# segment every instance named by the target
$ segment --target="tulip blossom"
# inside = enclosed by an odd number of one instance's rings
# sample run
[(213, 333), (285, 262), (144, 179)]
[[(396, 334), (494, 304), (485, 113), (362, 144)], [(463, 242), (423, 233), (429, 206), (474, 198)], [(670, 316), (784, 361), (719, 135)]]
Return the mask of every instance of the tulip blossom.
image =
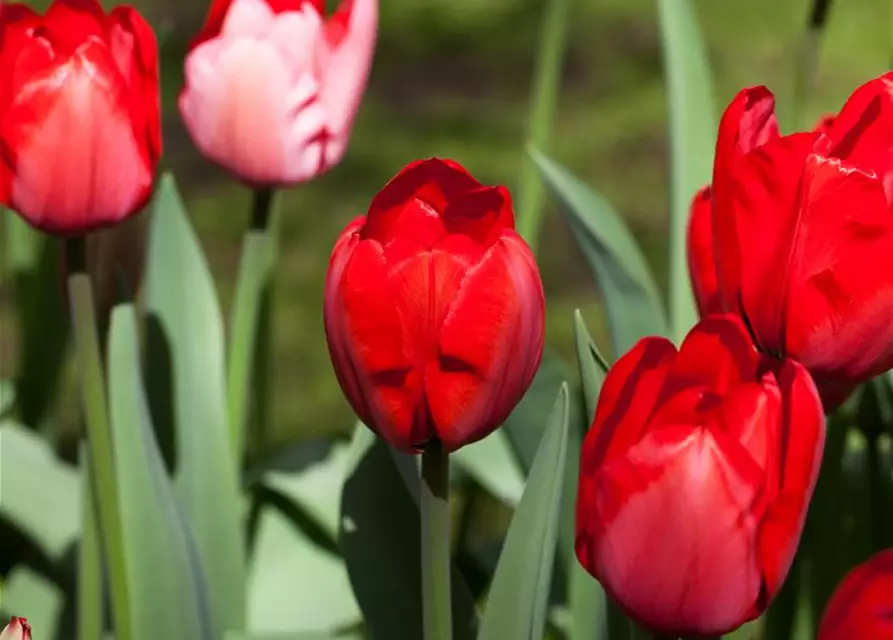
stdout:
[(0, 633), (0, 640), (31, 640), (31, 627), (26, 618), (20, 617), (12, 617), (10, 622)]
[(345, 153), (351, 129), (364, 92), (374, 51), (378, 16), (378, 0), (344, 0), (338, 10), (326, 19), (324, 0), (214, 0), (207, 21), (187, 56), (185, 65), (186, 85), (179, 99), (179, 108), (191, 136), (202, 153), (245, 182), (260, 187), (285, 186), (301, 183), (321, 174), (339, 162)]
[(825, 610), (819, 627), (818, 640), (893, 640), (893, 549), (887, 549), (876, 554), (866, 562), (852, 569), (836, 589)]
[(386, 185), (372, 201), (367, 215), (350, 222), (336, 243), (327, 274), (324, 311), (325, 327), (332, 361), (341, 386), (353, 408), (366, 425), (398, 449), (416, 453), (436, 439), (448, 452), (486, 436), (502, 423), (527, 390), (541, 361), (544, 336), (544, 293), (532, 251), (515, 230), (510, 194), (502, 187), (484, 187), (462, 167), (452, 161), (433, 159), (410, 164)]
[(77, 235), (116, 223), (139, 211), (150, 197), (161, 146), (157, 45), (151, 28), (132, 7), (119, 6), (106, 16), (97, 0), (56, 0), (43, 17), (21, 3), (5, 6), (0, 17), (0, 202), (19, 212), (33, 226), (58, 235)]
[[(893, 153), (893, 74), (887, 74), (858, 88), (836, 116), (823, 118), (814, 131), (781, 136), (776, 122), (773, 96), (764, 86), (745, 89), (729, 104), (720, 125), (712, 187), (712, 231), (717, 294), (723, 309), (743, 316), (757, 346), (767, 354), (799, 360), (812, 373), (828, 411), (842, 402), (855, 386), (893, 367), (893, 333), (888, 329), (893, 313), (893, 253)], [(693, 270), (694, 288), (708, 291), (701, 301), (712, 298), (701, 271)], [(690, 252), (710, 250), (711, 242), (691, 242)], [(710, 261), (706, 255), (689, 260), (700, 265)]]
[(577, 509), (575, 547), (579, 561), (632, 617), (651, 630), (673, 636), (721, 635), (762, 614), (778, 592), (791, 566), (819, 469), (826, 429), (819, 396), (807, 371), (793, 360), (779, 361), (754, 351), (746, 326), (733, 313), (708, 316), (692, 329), (678, 351), (668, 339), (652, 337), (641, 340), (607, 372), (593, 423), (583, 442)]

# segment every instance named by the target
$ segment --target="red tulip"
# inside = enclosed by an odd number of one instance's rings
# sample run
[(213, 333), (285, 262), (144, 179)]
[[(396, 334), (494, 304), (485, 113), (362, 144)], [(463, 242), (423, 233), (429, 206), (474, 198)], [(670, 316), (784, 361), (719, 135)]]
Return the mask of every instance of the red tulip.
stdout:
[(819, 627), (818, 640), (893, 640), (893, 549), (887, 549), (876, 554), (866, 562), (852, 569), (836, 589), (827, 606)]
[(31, 627), (26, 618), (18, 617), (12, 617), (10, 622), (0, 633), (0, 640), (31, 640)]
[(324, 319), (330, 353), (339, 382), (356, 414), (373, 430), (400, 450), (416, 453), (436, 438), (448, 452), (486, 436), (501, 424), (527, 390), (540, 363), (543, 348), (544, 296), (538, 269), (530, 249), (515, 231), (511, 199), (504, 187), (484, 187), (455, 161), (433, 159), (412, 163), (388, 183), (372, 201), (368, 214), (351, 222), (339, 237), (331, 258), (326, 283)]
[(893, 73), (859, 87), (837, 116), (823, 118), (813, 132), (779, 135), (774, 114), (774, 96), (763, 86), (740, 91), (725, 112), (720, 127), (712, 188), (714, 260), (722, 308), (743, 315), (758, 347), (767, 354), (796, 359), (809, 369), (829, 411), (842, 402), (854, 387), (893, 366), (893, 333), (887, 329), (893, 312), (893, 254), (893, 153)]
[(790, 568), (819, 469), (824, 444), (825, 424), (819, 397), (810, 376), (802, 366), (791, 360), (780, 361), (755, 352), (745, 325), (733, 313), (706, 317), (688, 334), (679, 351), (666, 338), (644, 338), (609, 370), (600, 395), (594, 421), (584, 440), (579, 483), (575, 546), (580, 562), (633, 618), (652, 630), (670, 635), (721, 635), (760, 615), (778, 592)]
[(719, 295), (713, 247), (712, 192), (708, 185), (698, 191), (691, 204), (687, 242), (687, 254), (690, 278), (699, 313), (702, 318), (713, 313), (722, 312), (722, 302)]
[(324, 0), (214, 0), (206, 23), (186, 58), (186, 85), (179, 99), (180, 110), (189, 132), (202, 153), (244, 181), (255, 186), (285, 186), (304, 182), (326, 171), (341, 160), (366, 85), (374, 50), (378, 16), (378, 0), (345, 0), (334, 14), (326, 19)]
[(139, 211), (149, 199), (161, 148), (157, 47), (153, 31), (132, 7), (119, 6), (106, 16), (97, 0), (56, 0), (43, 18), (22, 3), (5, 6), (0, 19), (0, 202), (19, 212), (32, 226), (61, 235), (76, 235), (116, 223)]

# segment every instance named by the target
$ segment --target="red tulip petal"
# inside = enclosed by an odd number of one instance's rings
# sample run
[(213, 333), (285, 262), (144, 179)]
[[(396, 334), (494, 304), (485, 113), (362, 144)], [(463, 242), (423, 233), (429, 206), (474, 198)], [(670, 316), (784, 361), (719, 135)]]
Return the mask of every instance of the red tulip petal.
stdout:
[(97, 0), (55, 0), (50, 6), (41, 25), (38, 29), (39, 35), (49, 40), (56, 54), (60, 57), (65, 57), (73, 55), (75, 51), (89, 39), (95, 38), (104, 43), (106, 34), (103, 25), (105, 15), (101, 6)]
[(876, 554), (866, 562), (854, 568), (848, 573), (835, 590), (825, 610), (819, 627), (818, 640), (850, 640), (857, 639), (888, 640), (893, 639), (893, 549), (886, 549)]
[(862, 172), (841, 167), (839, 161), (811, 156), (807, 164), (807, 176), (801, 188), (803, 203), (796, 251), (789, 270), (786, 315), (785, 353), (807, 366), (822, 390), (825, 381), (853, 386), (893, 367), (893, 336), (888, 329), (893, 312), (893, 284), (884, 274), (893, 273), (893, 223), (880, 182)]
[(816, 148), (816, 152), (827, 157), (840, 159), (848, 167), (855, 167), (867, 173), (882, 177), (888, 199), (893, 197), (893, 120), (893, 71), (861, 86), (852, 94), (827, 132), (827, 137), (822, 139)]
[(5, 4), (0, 17), (0, 74), (0, 87), (5, 88), (0, 93), (0, 121), (2, 121), (5, 111), (14, 99), (14, 93), (9, 88), (12, 82), (12, 77), (18, 62), (18, 58), (23, 48), (31, 43), (30, 31), (41, 22), (42, 17), (27, 5), (23, 4)]
[(805, 367), (793, 361), (785, 360), (776, 373), (782, 401), (782, 440), (779, 449), (782, 455), (778, 497), (769, 507), (760, 528), (758, 547), (759, 564), (762, 570), (766, 602), (758, 603), (755, 613), (763, 610), (777, 593), (789, 571), (802, 531), (808, 505), (813, 493), (822, 458), (825, 438), (825, 418), (816, 388)]
[(401, 210), (411, 199), (418, 199), (439, 214), (443, 214), (448, 202), (452, 201), (480, 187), (480, 183), (463, 168), (453, 161), (433, 158), (408, 164), (400, 173), (389, 181), (376, 196), (370, 204), (367, 224), (363, 231), (364, 237), (376, 239), (383, 243), (396, 234), (395, 226)]
[(762, 473), (736, 442), (719, 430), (678, 426), (655, 430), (596, 474), (592, 510), (583, 516), (593, 523), (576, 542), (578, 548), (591, 543), (594, 574), (631, 615), (650, 629), (674, 635), (719, 635), (742, 625), (759, 594), (760, 578), (754, 562), (753, 545), (757, 524), (752, 512), (762, 486)]
[(338, 292), (334, 294), (340, 296), (344, 317), (341, 321), (349, 353), (372, 418), (370, 427), (395, 446), (407, 451), (414, 450), (413, 444), (420, 438), (424, 442), (433, 434), (415, 433), (417, 427), (424, 429), (427, 422), (420, 413), (424, 408), (420, 373), (417, 369), (416, 354), (412, 351), (415, 346), (404, 332), (404, 324), (400, 311), (400, 301), (395, 293), (381, 247), (377, 242), (365, 240), (357, 243), (345, 265)]
[(429, 408), (440, 438), (448, 451), (484, 437), (504, 420), (529, 386), (541, 358), (544, 326), (544, 301), (541, 283), (530, 251), (518, 237), (510, 236), (495, 243), (479, 263), (468, 270), (450, 305), (441, 329), (438, 353), (427, 369), (425, 385)]
[(664, 338), (650, 337), (641, 340), (612, 366), (606, 376), (599, 397), (594, 420), (584, 439), (580, 468), (594, 470), (612, 458), (622, 454), (639, 439), (644, 432), (658, 396), (676, 353), (674, 345)]
[(711, 316), (699, 322), (685, 338), (673, 363), (660, 397), (665, 399), (687, 387), (704, 387), (723, 397), (733, 388), (755, 379), (758, 359), (747, 330), (739, 317), (732, 314)]
[(836, 114), (827, 114), (820, 117), (813, 129), (813, 131), (820, 133), (828, 133), (836, 118)]
[[(775, 139), (740, 159), (730, 184), (732, 196), (728, 219), (715, 218), (717, 229), (722, 225), (729, 234), (726, 240), (735, 237), (735, 253), (741, 258), (740, 303), (759, 347), (770, 354), (783, 354), (785, 297), (790, 275), (794, 246), (807, 220), (801, 209), (801, 181), (807, 157), (818, 134), (802, 133)], [(727, 247), (722, 245), (717, 248), (721, 256)]]
[(751, 151), (766, 144), (779, 136), (774, 97), (766, 87), (759, 86), (741, 90), (728, 106), (720, 122), (714, 163), (713, 186), (714, 228), (717, 276), (720, 293), (725, 309), (737, 309), (740, 288), (741, 268), (743, 258), (739, 253), (738, 235), (733, 214), (733, 178), (738, 160)]
[(511, 197), (507, 189), (501, 187), (480, 187), (448, 203), (443, 213), (442, 218), (447, 231), (452, 234), (463, 234), (472, 238), (481, 245), (488, 246), (494, 243), (505, 228), (514, 229), (514, 221)]
[(694, 198), (691, 205), (687, 239), (687, 253), (689, 272), (693, 291), (700, 317), (705, 318), (708, 314), (722, 312), (722, 301), (719, 295), (713, 244), (712, 193), (710, 186), (706, 186), (699, 191)]
[[(231, 6), (235, 0), (213, 0), (205, 22), (199, 32), (189, 45), (189, 51), (205, 42), (216, 37), (220, 34), (228, 12)], [(305, 2), (309, 2), (321, 15), (325, 15), (325, 0), (263, 0), (275, 14), (287, 11), (299, 11)]]

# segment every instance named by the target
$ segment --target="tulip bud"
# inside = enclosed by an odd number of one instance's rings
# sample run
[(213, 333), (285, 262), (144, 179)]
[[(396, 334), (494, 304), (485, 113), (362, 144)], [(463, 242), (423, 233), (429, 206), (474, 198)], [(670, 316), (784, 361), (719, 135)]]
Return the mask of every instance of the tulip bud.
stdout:
[(43, 18), (23, 3), (6, 6), (0, 18), (0, 150), (0, 202), (19, 212), (33, 227), (61, 235), (78, 235), (116, 223), (139, 211), (149, 199), (161, 148), (157, 47), (153, 31), (132, 7), (119, 6), (106, 16), (97, 0), (55, 0)]
[(664, 338), (645, 338), (615, 363), (606, 376), (591, 429), (586, 433), (581, 456), (575, 546), (579, 561), (632, 617), (651, 630), (673, 636), (720, 636), (761, 615), (778, 592), (792, 564), (823, 453), (825, 425), (819, 397), (809, 374), (799, 363), (769, 359), (754, 350), (745, 326), (737, 316), (713, 315), (695, 326), (678, 350)]
[(31, 640), (31, 627), (26, 618), (20, 617), (12, 617), (10, 622), (0, 633), (0, 640)]
[(819, 627), (818, 640), (851, 640), (855, 639), (888, 640), (893, 639), (893, 549), (886, 549), (850, 571), (836, 589), (827, 605)]
[(856, 386), (893, 367), (893, 335), (888, 326), (893, 313), (893, 221), (893, 154), (893, 72), (857, 88), (837, 116), (822, 118), (814, 131), (781, 136), (775, 123), (773, 95), (763, 86), (742, 90), (727, 108), (720, 124), (712, 189), (715, 261), (719, 292), (725, 309), (744, 316), (757, 346), (767, 354), (795, 359), (806, 366), (819, 388), (827, 412), (839, 405)]
[(185, 124), (200, 151), (240, 179), (256, 187), (286, 186), (306, 182), (340, 162), (366, 85), (374, 50), (378, 16), (378, 0), (343, 0), (340, 8), (326, 19), (324, 0), (214, 0), (207, 20), (185, 61), (186, 84), (178, 103)]
[(514, 230), (514, 216), (509, 193), (502, 187), (485, 187), (453, 161), (433, 159), (410, 164), (386, 185), (372, 201), (368, 214), (351, 222), (340, 236), (332, 254), (326, 279), (324, 318), (331, 358), (341, 386), (353, 408), (364, 423), (398, 449), (417, 453), (433, 440), (439, 440), (448, 452), (485, 437), (502, 423), (527, 390), (541, 361), (544, 335), (544, 296), (540, 276), (530, 248)]

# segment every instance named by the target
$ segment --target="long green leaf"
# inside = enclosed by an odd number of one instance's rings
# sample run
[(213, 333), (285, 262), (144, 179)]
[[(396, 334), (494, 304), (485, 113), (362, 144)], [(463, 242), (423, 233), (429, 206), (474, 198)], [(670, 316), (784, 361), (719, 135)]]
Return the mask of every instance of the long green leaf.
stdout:
[(478, 640), (501, 640), (505, 638), (541, 638), (544, 630), (559, 526), (561, 497), (567, 448), (569, 403), (568, 388), (564, 385), (559, 393), (541, 444), (531, 469), (525, 491), (508, 531), (489, 593)]
[(8, 421), (0, 424), (0, 485), (2, 492), (0, 503), (0, 514), (33, 540), (51, 560), (60, 560), (76, 539), (80, 529), (82, 481), (78, 470), (57, 458), (46, 440), (21, 425)]
[[(413, 457), (394, 453), (388, 445), (360, 424), (355, 431), (351, 447), (351, 457), (341, 499), (340, 543), (356, 597), (373, 637), (391, 640), (417, 640), (422, 637), (420, 518), (418, 498), (418, 471)], [(477, 628), (477, 615), (472, 597), (454, 564), (451, 578), (452, 592), (454, 639), (461, 640), (473, 638)], [(414, 477), (415, 492), (410, 492), (405, 478)]]
[(85, 474), (82, 490), (81, 535), (78, 555), (77, 572), (77, 608), (78, 640), (92, 640), (103, 636), (105, 615), (102, 559), (98, 520), (93, 499), (92, 479), (90, 473), (89, 454), (86, 446), (82, 445), (79, 458), (80, 467)]
[(574, 330), (577, 358), (588, 420), (591, 421), (594, 417), (599, 393), (609, 366), (595, 344), (578, 308), (574, 313)]
[(133, 640), (153, 640), (157, 638), (187, 638), (199, 640), (215, 640), (220, 636), (210, 616), (205, 585), (188, 522), (182, 517), (155, 440), (141, 379), (134, 308), (130, 305), (123, 305), (113, 309), (109, 345), (109, 393), (115, 461), (115, 471), (119, 495), (126, 561), (127, 582), (129, 589), (131, 618), (134, 628)]
[(546, 182), (556, 197), (586, 258), (596, 277), (604, 299), (610, 325), (614, 357), (622, 355), (645, 335), (666, 335), (665, 315), (656, 285), (646, 261), (627, 225), (604, 198), (591, 190), (562, 167), (535, 150), (531, 150), (531, 155), (542, 173)]
[(670, 251), (669, 280), (669, 312), (672, 337), (679, 343), (698, 320), (687, 267), (686, 239), (690, 205), (696, 191), (711, 181), (717, 125), (714, 104), (712, 81), (702, 34), (690, 0), (658, 0), (668, 98), (670, 146), (671, 199), (669, 231)]
[(154, 207), (147, 271), (146, 308), (160, 330), (152, 335), (165, 340), (166, 345), (149, 345), (170, 354), (170, 370), (151, 373), (168, 380), (174, 426), (177, 460), (176, 488), (178, 497), (194, 532), (210, 592), (212, 612), (221, 630), (243, 630), (245, 622), (245, 547), (241, 517), (241, 502), (235, 458), (228, 432), (225, 396), (224, 342), (222, 320), (212, 277), (172, 176), (166, 174), (161, 181)]
[(471, 476), (476, 482), (493, 496), (510, 506), (517, 505), (523, 492), (525, 480), (524, 474), (505, 430), (498, 430), (482, 440), (461, 448), (451, 456), (451, 461)]

